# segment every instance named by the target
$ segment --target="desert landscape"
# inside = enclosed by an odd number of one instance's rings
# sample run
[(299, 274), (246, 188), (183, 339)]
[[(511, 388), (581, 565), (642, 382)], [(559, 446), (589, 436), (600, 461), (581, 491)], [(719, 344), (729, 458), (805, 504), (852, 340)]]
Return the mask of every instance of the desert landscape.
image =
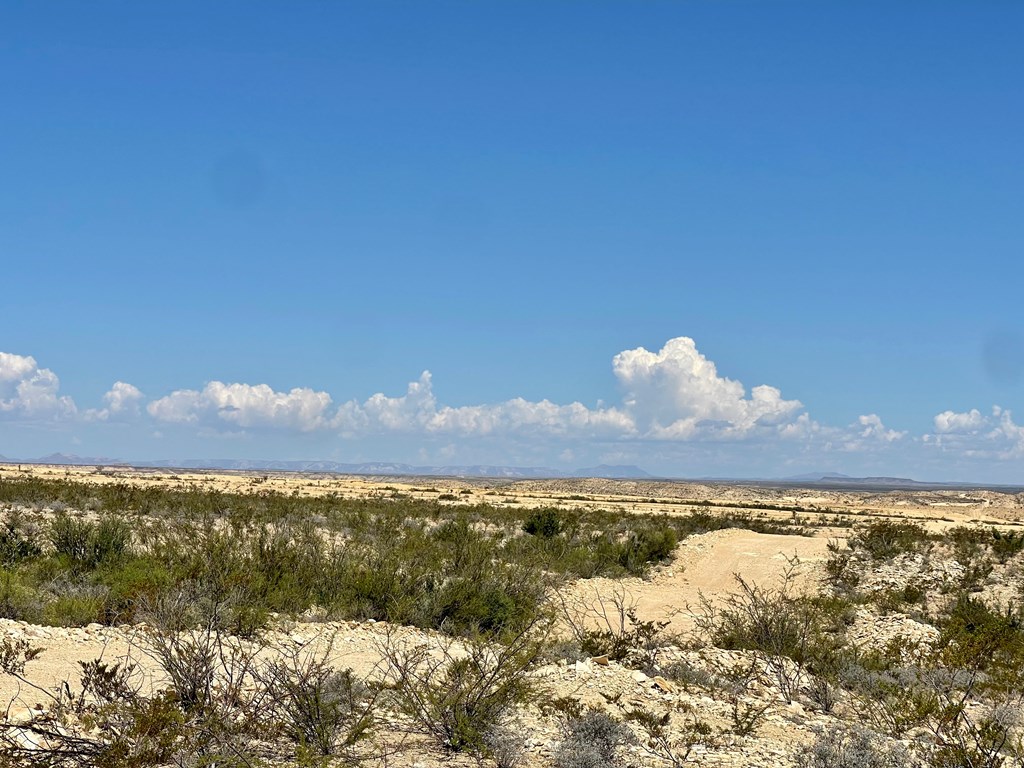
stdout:
[(379, 477), (23, 465), (0, 465), (3, 564), (0, 691), (6, 706), (0, 754), (5, 765), (478, 765), (595, 768), (606, 766), (1021, 766), (1021, 704), (1024, 697), (1024, 494), (982, 490), (862, 490), (595, 479), (517, 480)]
[(1019, 191), (1024, 188), (1024, 2), (452, 2), (25, 2), (0, 2), (0, 297), (0, 768), (1024, 768), (1024, 230)]

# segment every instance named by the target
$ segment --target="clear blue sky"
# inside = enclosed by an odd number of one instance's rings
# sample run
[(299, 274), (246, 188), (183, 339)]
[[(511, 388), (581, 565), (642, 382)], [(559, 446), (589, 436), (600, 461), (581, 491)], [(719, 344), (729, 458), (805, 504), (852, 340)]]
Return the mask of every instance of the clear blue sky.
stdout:
[[(521, 2), (5, 3), (0, 12), (0, 384), (0, 455), (23, 457), (58, 451), (132, 458), (229, 457), (540, 464), (569, 468), (607, 461), (678, 475), (781, 475), (818, 469), (1024, 483), (1024, 265), (1024, 5), (1014, 2), (780, 2)], [(752, 392), (761, 384), (781, 393), (761, 403)]]

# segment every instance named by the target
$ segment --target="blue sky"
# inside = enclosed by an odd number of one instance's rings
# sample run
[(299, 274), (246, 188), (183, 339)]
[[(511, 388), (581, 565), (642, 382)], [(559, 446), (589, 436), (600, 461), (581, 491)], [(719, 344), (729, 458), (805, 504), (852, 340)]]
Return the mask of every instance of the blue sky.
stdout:
[(26, 457), (57, 451), (130, 458), (303, 458), (575, 466), (627, 462), (672, 475), (771, 476), (817, 470), (1024, 483), (1024, 321), (1021, 317), (1024, 161), (1024, 6), (1018, 3), (780, 2), (293, 3), (5, 3), (0, 19), (0, 455)]

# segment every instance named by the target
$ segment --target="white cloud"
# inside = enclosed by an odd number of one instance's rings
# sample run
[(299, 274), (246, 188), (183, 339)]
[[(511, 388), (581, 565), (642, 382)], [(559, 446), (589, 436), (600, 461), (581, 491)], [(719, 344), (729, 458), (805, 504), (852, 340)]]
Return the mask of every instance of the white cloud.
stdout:
[(847, 431), (846, 438), (842, 443), (843, 450), (850, 451), (857, 451), (872, 450), (889, 445), (906, 437), (908, 433), (887, 428), (877, 414), (859, 415), (857, 422), (851, 425)]
[(305, 388), (295, 388), (287, 392), (277, 392), (265, 384), (253, 385), (212, 381), (201, 390), (178, 390), (147, 405), (147, 412), (155, 419), (162, 422), (200, 424), (206, 426), (228, 426), (238, 428), (273, 428), (309, 432), (324, 428), (329, 425), (328, 412), (332, 399), (327, 393)]
[(862, 439), (885, 443), (891, 443), (901, 439), (907, 435), (907, 431), (898, 431), (886, 428), (879, 416), (875, 414), (858, 416), (859, 435)]
[(496, 403), (446, 405), (436, 395), (429, 370), (395, 396), (379, 393), (335, 406), (329, 393), (302, 387), (280, 392), (265, 384), (210, 382), (201, 389), (178, 389), (149, 402), (137, 387), (118, 380), (104, 396), (102, 406), (79, 413), (72, 398), (60, 394), (59, 377), (30, 357), (0, 352), (0, 420), (33, 422), (58, 421), (67, 424), (125, 422), (148, 416), (147, 430), (166, 424), (192, 425), (199, 436), (237, 436), (265, 428), (293, 434), (338, 434), (345, 437), (397, 436), (419, 438), (441, 460), (440, 444), (453, 456), (465, 438), (468, 452), (487, 446), (496, 454), (562, 457), (562, 461), (579, 460), (584, 456), (627, 454), (640, 463), (647, 457), (682, 466), (697, 462), (725, 465), (739, 457), (772, 456), (777, 462), (810, 461), (827, 452), (857, 452), (876, 464), (909, 457), (955, 459), (1003, 460), (1024, 458), (1024, 429), (1007, 409), (947, 411), (934, 415), (932, 432), (910, 438), (907, 432), (888, 428), (877, 413), (867, 413), (845, 428), (825, 425), (813, 420), (799, 400), (785, 398), (778, 388), (764, 384), (747, 389), (742, 382), (723, 376), (689, 337), (677, 337), (655, 352), (639, 347), (614, 355), (611, 369), (623, 395), (616, 404), (559, 403), (515, 398)]
[(381, 393), (375, 394), (361, 404), (354, 400), (341, 405), (331, 424), (347, 435), (365, 432), (388, 431), (406, 432), (425, 429), (430, 419), (436, 411), (436, 403), (432, 390), (431, 373), (425, 370), (418, 380), (408, 384), (405, 396), (389, 397)]
[(656, 354), (640, 348), (619, 353), (613, 360), (613, 372), (626, 393), (621, 406), (591, 408), (579, 402), (562, 405), (547, 400), (533, 401), (517, 398), (493, 405), (439, 406), (433, 392), (431, 374), (425, 371), (399, 398), (377, 393), (364, 402), (351, 401), (340, 407), (333, 423), (344, 433), (389, 432), (453, 433), (466, 436), (541, 435), (565, 438), (685, 440), (712, 439), (742, 439), (755, 434), (794, 436), (812, 431), (817, 426), (805, 416), (800, 401), (783, 399), (779, 390), (765, 385), (754, 387), (748, 398), (742, 383), (718, 376), (715, 365), (698, 352), (692, 339), (681, 337), (670, 341)]
[(1024, 457), (1024, 425), (1019, 425), (1014, 422), (1011, 411), (998, 406), (993, 406), (990, 417), (975, 409), (965, 412), (944, 411), (934, 417), (935, 434), (923, 436), (923, 441), (943, 450), (958, 453), (967, 457), (989, 459), (1014, 459)]
[(144, 397), (143, 393), (136, 387), (126, 382), (116, 381), (103, 398), (106, 407), (99, 409), (88, 409), (83, 416), (88, 420), (97, 421), (107, 421), (137, 417), (141, 411), (140, 405)]
[(60, 382), (56, 374), (48, 369), (40, 368), (33, 357), (0, 352), (0, 416), (11, 419), (54, 420), (73, 417), (76, 413), (76, 406), (70, 397), (59, 395)]
[(797, 400), (785, 400), (777, 388), (765, 385), (754, 386), (749, 398), (742, 383), (718, 375), (716, 365), (698, 351), (694, 341), (686, 336), (669, 340), (657, 354), (642, 348), (620, 352), (613, 360), (614, 373), (625, 390), (624, 405), (640, 434), (656, 439), (685, 440), (703, 438), (744, 438), (756, 432), (786, 433), (799, 418), (803, 405)]
[(934, 417), (934, 426), (936, 434), (948, 434), (952, 433), (963, 434), (975, 433), (986, 426), (988, 419), (975, 408), (968, 412), (959, 413), (949, 410), (942, 412)]
[(426, 370), (418, 380), (409, 384), (405, 396), (389, 397), (381, 393), (375, 394), (364, 402), (351, 401), (341, 406), (334, 423), (345, 434), (372, 432), (420, 432), (430, 434), (452, 433), (467, 436), (480, 436), (529, 433), (579, 436), (604, 434), (610, 437), (632, 433), (632, 421), (617, 409), (590, 409), (578, 402), (560, 406), (545, 400), (534, 402), (519, 398), (496, 404), (453, 407), (438, 405), (432, 389), (432, 375)]

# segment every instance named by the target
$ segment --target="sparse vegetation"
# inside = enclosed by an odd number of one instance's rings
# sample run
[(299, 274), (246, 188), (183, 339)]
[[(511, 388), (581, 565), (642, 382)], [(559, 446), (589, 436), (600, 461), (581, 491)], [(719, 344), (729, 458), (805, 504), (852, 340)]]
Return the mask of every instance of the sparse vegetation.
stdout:
[[(48, 481), (6, 474), (0, 482), (0, 617), (59, 626), (136, 623), (132, 656), (81, 662), (75, 680), (52, 690), (34, 687), (27, 673), (41, 653), (36, 644), (12, 635), (0, 643), (0, 672), (46, 702), (19, 723), (0, 726), (0, 766), (294, 765), (323, 767), (383, 759), (396, 732), (428, 740), (451, 759), (514, 768), (526, 764), (573, 768), (691, 764), (702, 754), (757, 743), (780, 718), (816, 718), (818, 736), (790, 754), (800, 768), (1020, 768), (1024, 759), (1024, 613), (1020, 601), (1024, 535), (977, 524), (934, 534), (911, 522), (877, 519), (855, 524), (847, 538), (830, 541), (823, 565), (792, 562), (774, 584), (737, 576), (732, 593), (705, 599), (696, 616), (700, 644), (671, 633), (668, 618), (651, 619), (618, 583), (599, 580), (589, 600), (587, 578), (661, 578), (688, 562), (670, 564), (680, 542), (693, 535), (731, 528), (802, 535), (815, 532), (796, 509), (782, 521), (711, 503), (673, 517), (599, 508), (474, 504), (468, 494), (424, 488), (360, 498), (306, 497), (275, 491), (264, 477), (246, 494)], [(338, 662), (331, 645), (273, 633), (298, 616), (377, 623), (379, 666), (365, 679)], [(524, 739), (522, 716), (557, 719), (562, 733), (542, 749)], [(603, 675), (626, 677), (632, 687), (601, 690)], [(578, 686), (570, 696), (545, 681), (564, 675)], [(788, 511), (787, 505), (762, 504), (764, 511)]]
[[(56, 624), (119, 623), (134, 621), (142, 607), (184, 584), (200, 585), (207, 594), (233, 595), (232, 630), (252, 634), (271, 612), (296, 614), (318, 605), (332, 617), (382, 620), (451, 632), (512, 633), (534, 620), (545, 593), (559, 580), (578, 577), (641, 575), (653, 564), (667, 561), (682, 537), (730, 526), (803, 533), (803, 527), (733, 515), (718, 517), (703, 512), (679, 519), (593, 509), (585, 514), (550, 508), (520, 510), (484, 505), (451, 506), (408, 498), (300, 498), (263, 489), (250, 494), (227, 494), (205, 489), (143, 489), (124, 484), (93, 485), (30, 478), (0, 479), (0, 502), (12, 508), (0, 533), (0, 555), (4, 569), (0, 586), (0, 612), (11, 618)], [(52, 510), (55, 504), (61, 510), (29, 525), (20, 509)]]
[(636, 741), (636, 737), (630, 728), (601, 710), (590, 709), (576, 716), (567, 718), (563, 723), (563, 737), (554, 755), (554, 765), (558, 768), (616, 768), (624, 764), (619, 757), (621, 748)]
[(904, 768), (910, 764), (910, 756), (904, 748), (897, 744), (884, 742), (878, 735), (865, 728), (856, 726), (850, 728), (839, 726), (821, 731), (812, 745), (803, 749), (798, 758), (799, 768)]
[(398, 707), (441, 746), (453, 752), (485, 753), (493, 746), (497, 730), (504, 726), (514, 707), (526, 702), (532, 690), (525, 673), (539, 654), (543, 643), (536, 633), (537, 627), (528, 627), (503, 645), (496, 646), (479, 639), (470, 639), (457, 645), (451, 641), (443, 645), (440, 659), (432, 656), (423, 646), (411, 647), (390, 636), (381, 643), (380, 650), (386, 664), (387, 680), (393, 684)]

